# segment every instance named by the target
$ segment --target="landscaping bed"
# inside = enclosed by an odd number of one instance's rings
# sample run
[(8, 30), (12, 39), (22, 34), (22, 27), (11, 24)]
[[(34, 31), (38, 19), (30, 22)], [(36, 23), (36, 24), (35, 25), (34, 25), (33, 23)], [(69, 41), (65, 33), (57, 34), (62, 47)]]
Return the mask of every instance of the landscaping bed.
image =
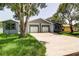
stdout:
[(0, 56), (44, 56), (46, 51), (46, 49), (44, 45), (40, 42), (34, 38), (34, 37), (29, 34), (24, 38), (19, 38), (19, 35), (17, 34), (8, 35), (4, 34), (0, 34)]

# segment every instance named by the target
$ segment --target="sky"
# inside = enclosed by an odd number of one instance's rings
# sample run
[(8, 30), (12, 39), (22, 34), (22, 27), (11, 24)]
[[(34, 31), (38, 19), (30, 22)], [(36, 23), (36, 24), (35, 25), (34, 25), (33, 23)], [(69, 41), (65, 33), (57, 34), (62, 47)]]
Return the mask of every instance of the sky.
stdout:
[[(46, 8), (41, 9), (38, 15), (39, 16), (34, 16), (29, 19), (34, 19), (41, 18), (45, 19), (52, 16), (57, 10), (59, 5), (59, 3), (48, 3)], [(0, 20), (2, 20), (13, 19), (14, 11), (13, 13), (10, 9), (4, 8), (4, 10), (0, 11)]]

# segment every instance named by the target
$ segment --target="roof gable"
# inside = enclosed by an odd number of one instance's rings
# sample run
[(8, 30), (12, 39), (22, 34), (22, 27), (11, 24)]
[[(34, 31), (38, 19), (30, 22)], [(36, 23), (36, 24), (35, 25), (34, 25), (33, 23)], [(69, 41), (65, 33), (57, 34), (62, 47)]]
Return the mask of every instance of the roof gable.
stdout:
[(34, 19), (36, 20), (29, 21), (29, 23), (51, 23), (47, 21), (40, 18), (38, 19)]
[(19, 23), (18, 22), (20, 21), (10, 19), (10, 20), (1, 21), (4, 22), (11, 21)]

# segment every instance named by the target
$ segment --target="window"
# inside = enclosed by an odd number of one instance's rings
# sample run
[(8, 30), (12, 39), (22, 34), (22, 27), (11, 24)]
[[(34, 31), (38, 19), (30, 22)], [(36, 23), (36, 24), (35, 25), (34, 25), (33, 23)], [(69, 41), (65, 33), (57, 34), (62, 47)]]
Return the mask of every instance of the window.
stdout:
[(15, 23), (9, 22), (7, 22), (6, 21), (5, 26), (7, 30), (12, 30), (16, 29), (15, 26), (16, 26)]

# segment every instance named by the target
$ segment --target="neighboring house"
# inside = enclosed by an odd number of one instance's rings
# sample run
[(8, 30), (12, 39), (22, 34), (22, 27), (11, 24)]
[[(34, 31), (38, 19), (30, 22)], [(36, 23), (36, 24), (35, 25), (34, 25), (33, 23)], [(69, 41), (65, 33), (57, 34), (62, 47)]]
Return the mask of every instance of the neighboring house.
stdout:
[[(42, 33), (45, 32), (43, 33), (48, 32), (53, 32), (54, 30), (54, 28), (53, 23), (50, 22), (46, 20), (44, 20), (40, 18), (38, 19), (37, 19), (29, 21), (28, 22), (26, 30), (28, 30), (25, 32), (32, 33)], [(5, 20), (7, 21), (2, 21), (3, 25), (3, 29), (2, 27), (3, 31), (3, 33), (11, 34), (15, 33), (19, 33), (20, 32), (19, 25), (19, 21), (15, 20)]]
[[(67, 24), (63, 24), (63, 31), (66, 32), (71, 32), (70, 27), (71, 26)], [(73, 31), (78, 31), (78, 30), (73, 24), (72, 28), (73, 26)]]
[(2, 22), (3, 24), (3, 33), (10, 34), (18, 33), (19, 31), (19, 22), (16, 20), (6, 20)]

